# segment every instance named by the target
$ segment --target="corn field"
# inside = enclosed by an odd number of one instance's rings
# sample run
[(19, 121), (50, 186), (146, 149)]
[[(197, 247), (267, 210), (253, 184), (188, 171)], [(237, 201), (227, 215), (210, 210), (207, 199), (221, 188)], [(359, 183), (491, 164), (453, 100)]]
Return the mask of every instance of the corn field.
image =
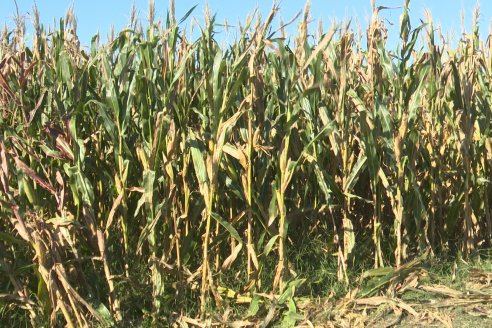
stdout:
[[(471, 33), (464, 34), (452, 49), (428, 16), (423, 24), (412, 28), (407, 0), (400, 19), (400, 38), (397, 49), (387, 49), (387, 28), (375, 5), (366, 31), (354, 29), (350, 23), (335, 24), (327, 30), (309, 31), (309, 3), (301, 16), (296, 36), (287, 37), (284, 26), (276, 27), (276, 4), (267, 17), (251, 16), (237, 28), (238, 38), (226, 45), (217, 42), (215, 16), (208, 14), (196, 40), (190, 40), (183, 19), (175, 18), (172, 2), (164, 21), (155, 19), (152, 1), (147, 24), (143, 27), (134, 12), (127, 27), (102, 44), (96, 35), (88, 48), (80, 47), (74, 13), (70, 11), (54, 31), (46, 31), (35, 8), (32, 46), (25, 43), (25, 23), (20, 18), (14, 28), (2, 31), (0, 50), (0, 302), (2, 321), (11, 318), (37, 326), (47, 323), (70, 327), (107, 326), (144, 318), (155, 325), (181, 315), (204, 319), (234, 303), (249, 302), (264, 294), (280, 304), (295, 295), (310, 294), (311, 277), (299, 259), (313, 253), (329, 259), (333, 284), (350, 287), (355, 273), (373, 268), (400, 267), (422, 254), (469, 257), (491, 245), (492, 229), (491, 207), (492, 131), (492, 44), (480, 39), (477, 9)], [(329, 295), (330, 289), (318, 290), (318, 295)]]

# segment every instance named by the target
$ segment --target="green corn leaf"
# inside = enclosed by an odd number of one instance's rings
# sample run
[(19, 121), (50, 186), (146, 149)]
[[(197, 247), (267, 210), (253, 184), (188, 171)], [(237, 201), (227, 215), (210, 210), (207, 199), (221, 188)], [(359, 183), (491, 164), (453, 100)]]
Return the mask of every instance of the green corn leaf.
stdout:
[(218, 214), (214, 212), (211, 213), (212, 218), (213, 218), (224, 227), (235, 240), (242, 244), (243, 244), (243, 242), (239, 234), (236, 229), (232, 226), (232, 224), (226, 221)]

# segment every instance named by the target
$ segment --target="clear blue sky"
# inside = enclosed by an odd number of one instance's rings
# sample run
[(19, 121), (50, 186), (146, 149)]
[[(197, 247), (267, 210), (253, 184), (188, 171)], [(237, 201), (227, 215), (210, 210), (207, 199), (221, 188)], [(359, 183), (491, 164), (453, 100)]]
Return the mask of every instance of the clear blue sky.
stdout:
[[(62, 18), (67, 10), (73, 3), (78, 21), (78, 33), (82, 44), (88, 44), (93, 35), (100, 31), (102, 40), (106, 40), (111, 25), (113, 23), (117, 32), (127, 24), (132, 3), (137, 7), (139, 15), (143, 20), (147, 18), (147, 0), (36, 0), (41, 16), (41, 20), (44, 24), (53, 26), (54, 18)], [(433, 16), (434, 21), (441, 24), (445, 32), (454, 31), (454, 36), (459, 36), (461, 32), (461, 13), (464, 9), (466, 28), (470, 30), (473, 10), (477, 2), (473, 0), (414, 0), (410, 3), (412, 24), (415, 28), (419, 23), (419, 18), (424, 18), (424, 9), (429, 9)], [(217, 22), (222, 23), (226, 18), (232, 26), (240, 19), (243, 23), (246, 15), (258, 7), (265, 17), (268, 13), (273, 1), (247, 0), (176, 0), (176, 15), (179, 20), (192, 6), (198, 5), (193, 14), (199, 22), (203, 20), (204, 10), (207, 1), (212, 12), (217, 13)], [(341, 21), (347, 18), (357, 18), (364, 29), (371, 12), (370, 0), (311, 0), (313, 25), (317, 26), (317, 21), (321, 16), (326, 27), (334, 19)], [(303, 9), (304, 1), (300, 0), (283, 0), (281, 4), (280, 16), (285, 21), (289, 21), (299, 11)], [(396, 44), (398, 36), (398, 27), (401, 8), (384, 11), (382, 16), (395, 25), (390, 26), (390, 44)], [(480, 4), (481, 10), (480, 24), (482, 35), (488, 33), (492, 16), (492, 1), (482, 0)], [(15, 7), (13, 0), (0, 0), (0, 23), (12, 26)], [(28, 17), (34, 2), (33, 0), (17, 0), (20, 12)], [(164, 17), (168, 6), (168, 0), (154, 0), (158, 16)], [(391, 7), (397, 7), (403, 5), (403, 0), (378, 0), (376, 4)], [(296, 27), (295, 23), (288, 31), (293, 33)], [(225, 39), (225, 32), (217, 37)], [(275, 23), (278, 27), (278, 18)]]

